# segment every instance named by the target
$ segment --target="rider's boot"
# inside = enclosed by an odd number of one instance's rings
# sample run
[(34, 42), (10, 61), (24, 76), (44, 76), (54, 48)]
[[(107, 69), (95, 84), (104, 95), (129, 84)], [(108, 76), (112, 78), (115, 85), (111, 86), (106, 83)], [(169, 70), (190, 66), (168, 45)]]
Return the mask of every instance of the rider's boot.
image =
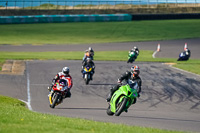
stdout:
[(108, 102), (110, 102), (111, 98), (115, 91), (119, 89), (120, 85), (117, 85), (113, 87), (110, 89), (110, 92), (106, 100)]
[(71, 92), (69, 91), (65, 94), (65, 98), (70, 98), (71, 96)]
[(111, 92), (110, 92), (106, 100), (108, 102), (110, 102), (112, 96)]

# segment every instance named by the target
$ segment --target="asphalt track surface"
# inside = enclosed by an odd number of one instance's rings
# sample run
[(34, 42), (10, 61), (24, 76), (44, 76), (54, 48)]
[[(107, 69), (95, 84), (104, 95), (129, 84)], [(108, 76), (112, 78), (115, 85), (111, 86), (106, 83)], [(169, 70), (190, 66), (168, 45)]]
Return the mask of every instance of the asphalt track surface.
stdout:
[[(200, 132), (200, 87), (200, 76), (179, 70), (173, 68), (167, 65), (159, 63), (134, 62), (141, 68), (142, 88), (141, 96), (138, 100), (137, 103), (129, 108), (128, 113), (122, 113), (119, 117), (113, 116), (107, 116), (106, 111), (108, 105), (105, 99), (111, 86), (115, 85), (119, 76), (128, 69), (129, 71), (132, 64), (127, 64), (126, 62), (110, 61), (94, 61), (96, 66), (96, 72), (94, 76), (94, 80), (88, 85), (85, 85), (81, 75), (81, 61), (71, 61), (73, 60), (59, 61), (52, 60), (48, 61), (26, 61), (26, 70), (24, 75), (0, 75), (0, 94), (20, 99), (29, 103), (30, 103), (32, 110), (38, 112), (54, 114), (62, 116), (71, 117), (83, 118), (98, 121), (118, 123), (123, 123), (123, 124), (158, 128), (162, 129), (188, 131)], [(65, 66), (70, 67), (71, 75), (73, 78), (74, 85), (71, 92), (73, 97), (65, 99), (63, 103), (57, 106), (53, 110), (49, 107), (47, 86), (51, 83), (51, 78)], [(155, 50), (158, 42), (149, 42), (149, 45), (145, 46), (142, 42), (138, 47), (145, 50)], [(172, 50), (180, 47), (182, 52), (185, 42), (183, 39), (178, 41), (170, 41), (174, 44), (177, 43)], [(190, 49), (195, 49), (193, 50), (199, 49), (199, 45), (192, 43), (188, 43)], [(79, 51), (83, 51), (90, 45), (74, 45), (80, 49)], [(127, 43), (127, 46), (125, 45), (118, 50), (124, 49), (128, 49), (136, 43)], [(112, 45), (103, 49), (109, 50), (115, 50), (115, 46), (119, 48), (119, 45), (109, 44)], [(162, 45), (162, 41), (161, 46), (162, 54), (166, 53), (165, 49), (170, 49), (167, 47)], [(195, 51), (191, 50), (192, 54), (192, 57), (196, 58), (200, 57)], [(7, 47), (12, 47), (8, 45), (0, 46), (0, 49)], [(97, 51), (95, 48), (101, 47), (94, 44), (92, 47)], [(28, 46), (16, 46), (20, 48)], [(183, 42), (179, 44), (176, 42)], [(175, 54), (177, 51), (173, 50)], [(32, 47), (30, 44), (28, 47)], [(42, 49), (38, 49), (39, 52)]]
[(150, 50), (154, 51), (157, 49), (157, 45), (160, 44), (162, 52), (157, 53), (156, 56), (157, 57), (172, 58), (178, 58), (179, 54), (184, 51), (184, 48), (186, 42), (188, 47), (191, 51), (191, 59), (199, 59), (200, 57), (200, 46), (199, 41), (200, 43), (200, 38), (195, 38), (197, 39), (189, 39), (177, 40), (161, 41), (141, 42), (135, 42), (117, 43), (113, 43), (97, 44), (93, 44), (87, 45), (89, 44), (77, 45), (45, 45), (37, 46), (29, 45), (16, 46), (8, 45), (0, 45), (0, 51), (6, 51), (25, 52), (35, 52), (54, 51), (83, 51), (89, 47), (90, 45), (96, 51), (110, 51), (125, 50), (129, 50), (136, 46), (141, 50)]

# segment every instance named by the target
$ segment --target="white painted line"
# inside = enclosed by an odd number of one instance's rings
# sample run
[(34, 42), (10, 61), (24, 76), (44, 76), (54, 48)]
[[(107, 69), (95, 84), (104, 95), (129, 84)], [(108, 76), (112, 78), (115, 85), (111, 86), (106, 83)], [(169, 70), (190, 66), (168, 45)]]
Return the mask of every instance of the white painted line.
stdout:
[(155, 55), (158, 51), (157, 50), (155, 51), (154, 52), (152, 55), (153, 58), (155, 58)]
[(27, 72), (26, 70), (27, 74), (27, 94), (28, 99), (27, 102), (28, 100), (27, 104), (30, 111), (31, 110), (32, 112), (31, 101), (30, 88), (30, 84), (29, 73), (28, 64), (28, 60), (26, 63), (26, 68)]
[(26, 103), (27, 107), (28, 106), (28, 102), (24, 101), (25, 100), (17, 99), (19, 100), (25, 103)]

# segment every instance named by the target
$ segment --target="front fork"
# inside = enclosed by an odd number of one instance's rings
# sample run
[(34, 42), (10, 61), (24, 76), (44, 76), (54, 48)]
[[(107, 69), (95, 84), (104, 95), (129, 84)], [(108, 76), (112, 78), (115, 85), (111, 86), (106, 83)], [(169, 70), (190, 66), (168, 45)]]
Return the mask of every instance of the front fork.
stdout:
[(48, 96), (49, 97), (49, 101), (51, 105), (52, 103), (52, 98), (54, 91), (52, 89)]

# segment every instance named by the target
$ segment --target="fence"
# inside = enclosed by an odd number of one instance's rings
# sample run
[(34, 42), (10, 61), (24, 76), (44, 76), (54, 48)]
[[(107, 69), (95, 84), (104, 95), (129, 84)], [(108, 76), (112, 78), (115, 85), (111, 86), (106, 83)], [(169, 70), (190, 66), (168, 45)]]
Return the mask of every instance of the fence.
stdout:
[(7, 9), (5, 10), (14, 9), (24, 9), (29, 10), (36, 9), (40, 10), (41, 9), (50, 10), (54, 9), (58, 10), (77, 9), (123, 9), (142, 8), (164, 8), (183, 7), (200, 7), (200, 0), (105, 0), (107, 1), (101, 0), (102, 1), (94, 0), (56, 0), (33, 0), (7, 0), (3, 1), (0, 1), (0, 9)]

